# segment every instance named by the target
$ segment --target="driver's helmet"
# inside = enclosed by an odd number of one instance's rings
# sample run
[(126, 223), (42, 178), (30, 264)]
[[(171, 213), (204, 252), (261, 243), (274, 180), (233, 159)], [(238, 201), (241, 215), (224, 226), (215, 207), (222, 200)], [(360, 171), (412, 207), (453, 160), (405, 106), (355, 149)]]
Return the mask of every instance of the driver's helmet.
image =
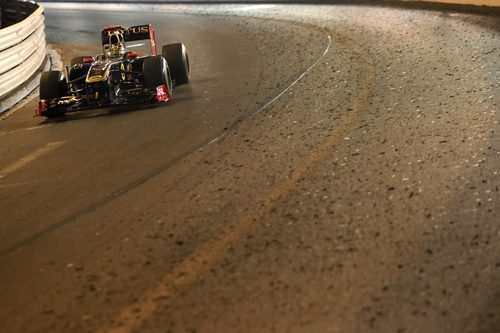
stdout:
[(114, 31), (109, 37), (109, 48), (107, 56), (110, 58), (113, 58), (122, 57), (126, 52), (125, 44), (123, 35), (118, 31)]

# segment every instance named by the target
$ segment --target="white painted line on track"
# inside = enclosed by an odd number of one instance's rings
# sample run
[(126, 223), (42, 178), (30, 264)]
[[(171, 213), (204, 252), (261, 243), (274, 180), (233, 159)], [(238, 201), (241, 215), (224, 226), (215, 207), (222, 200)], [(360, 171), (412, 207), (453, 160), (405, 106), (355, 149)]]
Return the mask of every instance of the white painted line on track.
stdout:
[(63, 145), (67, 141), (58, 141), (54, 142), (51, 142), (16, 161), (8, 165), (2, 169), (0, 169), (0, 180), (1, 180), (10, 174), (24, 167), (38, 158), (54, 150)]
[[(270, 106), (277, 100), (291, 89), (299, 82), (303, 79), (303, 77), (309, 73), (326, 55), (329, 51), (331, 47), (332, 43), (332, 35), (327, 34), (328, 43), (324, 51), (320, 57), (313, 63), (295, 80), (281, 92), (257, 110), (252, 114), (248, 116), (245, 120), (251, 119), (266, 109)], [(209, 142), (198, 149), (197, 151), (202, 151), (206, 147), (214, 143), (223, 138), (227, 134), (224, 132), (214, 138)], [(186, 159), (195, 153), (194, 151), (183, 158)]]
[(224, 135), (224, 134), (220, 136), (215, 138), (214, 139), (207, 143), (207, 145), (210, 145), (221, 139)]
[(249, 119), (253, 118), (255, 116), (265, 109), (277, 100), (286, 93), (292, 88), (319, 63), (325, 56), (329, 51), (331, 47), (332, 41), (332, 37), (329, 35), (327, 35), (328, 41), (327, 47), (326, 48), (322, 55), (304, 72), (294, 81), (280, 93), (268, 102), (254, 113), (250, 116), (247, 118)]

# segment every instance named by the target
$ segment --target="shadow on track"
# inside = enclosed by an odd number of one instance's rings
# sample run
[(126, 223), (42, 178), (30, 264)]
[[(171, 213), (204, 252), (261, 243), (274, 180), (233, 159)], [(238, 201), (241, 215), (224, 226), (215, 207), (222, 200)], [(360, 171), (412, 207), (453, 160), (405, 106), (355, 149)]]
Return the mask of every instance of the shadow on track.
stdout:
[[(60, 123), (84, 119), (96, 118), (108, 116), (113, 116), (120, 115), (137, 111), (145, 110), (150, 109), (156, 109), (160, 107), (165, 107), (165, 104), (151, 105), (141, 105), (131, 105), (99, 108), (87, 109), (68, 113), (64, 116), (53, 118), (47, 118), (38, 124), (42, 125), (54, 123)], [(171, 105), (170, 101), (168, 104)]]

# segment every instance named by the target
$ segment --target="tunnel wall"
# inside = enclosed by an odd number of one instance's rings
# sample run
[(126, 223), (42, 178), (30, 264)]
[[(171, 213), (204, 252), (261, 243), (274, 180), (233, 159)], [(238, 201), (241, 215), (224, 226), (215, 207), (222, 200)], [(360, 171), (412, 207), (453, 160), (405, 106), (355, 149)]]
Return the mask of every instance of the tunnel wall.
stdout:
[(473, 5), (484, 6), (500, 6), (500, 0), (441, 0), (437, 1), (427, 0), (421, 0), (419, 1), (426, 2), (435, 2), (453, 4)]
[(296, 3), (302, 3), (341, 4), (371, 3), (373, 4), (401, 2), (416, 3), (422, 2), (431, 3), (437, 3), (462, 5), (485, 6), (500, 7), (500, 0), (86, 0), (88, 1), (80, 0), (49, 0), (47, 1), (43, 0), (37, 2), (85, 2), (108, 3), (149, 3), (153, 4), (166, 3)]
[(41, 2), (82, 2), (105, 3), (148, 3), (152, 4), (167, 3), (225, 3), (223, 4), (232, 3), (293, 3), (295, 4), (300, 3), (311, 4), (309, 3), (330, 4), (365, 4), (396, 3), (400, 2), (415, 3), (421, 2), (439, 4), (448, 4), (482, 6), (489, 6), (500, 7), (500, 0), (86, 0), (88, 1), (80, 0), (42, 0)]

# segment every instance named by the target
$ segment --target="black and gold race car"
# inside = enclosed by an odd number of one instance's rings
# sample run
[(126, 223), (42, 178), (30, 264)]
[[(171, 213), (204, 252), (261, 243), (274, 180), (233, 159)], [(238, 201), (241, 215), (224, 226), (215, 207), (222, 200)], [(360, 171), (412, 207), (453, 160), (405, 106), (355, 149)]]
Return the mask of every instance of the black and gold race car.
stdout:
[[(101, 32), (103, 53), (95, 57), (89, 56), (76, 57), (72, 59), (71, 66), (66, 66), (66, 74), (61, 71), (49, 71), (42, 73), (40, 84), (40, 97), (36, 111), (36, 116), (59, 117), (64, 115), (68, 112), (86, 109), (140, 103), (165, 103), (172, 97), (172, 89), (174, 85), (189, 83), (190, 71), (189, 59), (184, 44), (180, 43), (169, 44), (162, 46), (162, 55), (157, 55), (157, 50), (154, 31), (150, 24), (131, 27), (127, 29), (120, 26), (112, 26), (104, 28)], [(137, 42), (149, 40), (150, 55), (142, 55), (133, 49), (146, 45)]]

